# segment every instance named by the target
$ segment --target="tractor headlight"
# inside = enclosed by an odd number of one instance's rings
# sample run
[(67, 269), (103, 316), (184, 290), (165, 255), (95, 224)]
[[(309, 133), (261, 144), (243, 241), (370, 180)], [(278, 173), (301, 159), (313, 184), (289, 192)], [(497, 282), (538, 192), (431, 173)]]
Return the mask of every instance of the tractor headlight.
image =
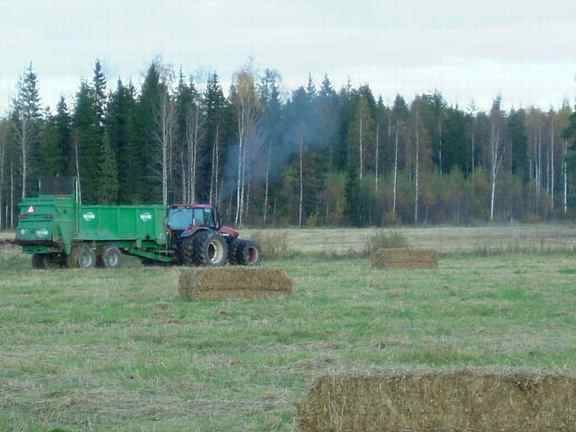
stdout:
[(50, 233), (49, 232), (47, 229), (43, 228), (42, 229), (36, 230), (35, 235), (40, 238), (44, 238), (48, 237)]
[(19, 232), (20, 236), (24, 237), (27, 233), (28, 231), (25, 229), (23, 228), (19, 230)]

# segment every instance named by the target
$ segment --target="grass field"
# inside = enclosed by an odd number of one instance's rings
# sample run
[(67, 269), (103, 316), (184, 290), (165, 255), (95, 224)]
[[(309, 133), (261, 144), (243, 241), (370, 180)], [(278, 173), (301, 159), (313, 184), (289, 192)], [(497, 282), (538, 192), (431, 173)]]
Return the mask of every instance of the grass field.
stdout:
[[(327, 258), (302, 256), (265, 264), (283, 267), (295, 280), (296, 294), (288, 299), (185, 303), (176, 296), (178, 269), (131, 266), (113, 271), (91, 270), (31, 271), (29, 261), (12, 248), (0, 250), (0, 431), (47, 431), (58, 426), (66, 431), (294, 431), (295, 403), (303, 398), (315, 378), (332, 372), (369, 371), (393, 367), (509, 366), (569, 369), (576, 368), (576, 254), (539, 248), (533, 253), (487, 256), (452, 253), (441, 259), (439, 270), (371, 270), (365, 258)], [(405, 231), (412, 244), (456, 252), (473, 238), (481, 245), (496, 239), (529, 242), (555, 242), (573, 247), (572, 228), (538, 226), (511, 231), (504, 228), (466, 229), (423, 229)], [(359, 242), (358, 230), (313, 230), (307, 233), (288, 231), (291, 246), (302, 251), (321, 251), (348, 238), (344, 250)]]

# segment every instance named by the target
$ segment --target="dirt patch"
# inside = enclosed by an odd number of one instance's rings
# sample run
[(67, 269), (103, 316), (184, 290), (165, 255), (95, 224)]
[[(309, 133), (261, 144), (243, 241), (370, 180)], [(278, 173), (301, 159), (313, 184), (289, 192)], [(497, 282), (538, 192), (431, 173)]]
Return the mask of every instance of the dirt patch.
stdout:
[(210, 299), (243, 298), (249, 299), (254, 298), (263, 298), (281, 295), (290, 295), (293, 291), (293, 282), (284, 270), (268, 268), (256, 268), (226, 267), (224, 268), (203, 268), (183, 270), (180, 275), (178, 291), (181, 297), (189, 300)]
[(576, 432), (576, 376), (537, 371), (517, 371), (455, 370), (451, 371), (396, 371), (376, 376), (329, 376), (321, 378), (315, 384), (306, 400), (298, 405), (298, 424), (301, 432), (354, 432), (396, 432), (400, 431), (421, 432), (439, 431), (454, 432), (538, 432), (545, 431)]
[(379, 249), (373, 252), (370, 256), (370, 263), (372, 267), (377, 268), (438, 268), (438, 260), (436, 251), (427, 249), (393, 248), (390, 249)]

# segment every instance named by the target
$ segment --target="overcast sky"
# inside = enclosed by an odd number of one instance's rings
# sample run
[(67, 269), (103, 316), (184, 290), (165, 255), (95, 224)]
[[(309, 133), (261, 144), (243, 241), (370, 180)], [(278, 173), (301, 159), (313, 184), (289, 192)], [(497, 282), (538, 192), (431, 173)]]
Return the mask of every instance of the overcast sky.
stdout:
[(17, 78), (31, 61), (39, 77), (43, 103), (53, 106), (61, 94), (71, 101), (81, 79), (90, 79), (95, 58), (102, 59), (110, 85), (120, 78), (140, 83), (148, 64), (156, 56), (188, 73), (216, 70), (227, 86), (233, 73), (252, 57), (259, 68), (270, 67), (279, 70), (286, 91), (306, 82), (309, 72), (318, 83), (326, 72), (338, 88), (349, 79), (355, 86), (367, 83), (389, 103), (397, 92), (411, 99), (415, 93), (440, 90), (450, 102), (466, 107), (472, 102), (485, 109), (496, 95), (501, 94), (506, 106), (559, 106), (565, 98), (573, 103), (576, 97), (576, 0), (433, 0), (227, 0), (102, 0), (91, 2), (76, 0), (0, 0), (0, 113), (5, 113), (15, 92)]

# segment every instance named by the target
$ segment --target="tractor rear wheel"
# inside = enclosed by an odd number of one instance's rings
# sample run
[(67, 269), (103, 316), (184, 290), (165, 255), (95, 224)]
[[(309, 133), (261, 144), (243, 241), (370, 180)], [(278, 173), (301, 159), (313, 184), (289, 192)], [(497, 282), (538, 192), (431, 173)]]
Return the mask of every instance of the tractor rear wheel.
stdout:
[(260, 251), (255, 241), (249, 240), (238, 240), (238, 245), (237, 249), (236, 258), (238, 264), (243, 265), (251, 266), (259, 264), (260, 260)]
[(87, 244), (80, 244), (74, 246), (70, 255), (68, 258), (68, 267), (75, 268), (81, 268), (86, 269), (95, 267), (96, 263), (96, 254), (93, 248), (92, 248)]
[(196, 265), (207, 266), (222, 266), (226, 264), (228, 260), (228, 245), (225, 239), (213, 231), (203, 230), (196, 233), (193, 237), (194, 261)]
[(230, 265), (238, 265), (238, 249), (241, 244), (241, 240), (240, 240), (236, 238), (232, 240), (231, 240), (228, 246), (228, 260)]
[(121, 252), (118, 248), (114, 246), (108, 245), (103, 248), (98, 256), (98, 266), (105, 268), (118, 268), (121, 263)]

